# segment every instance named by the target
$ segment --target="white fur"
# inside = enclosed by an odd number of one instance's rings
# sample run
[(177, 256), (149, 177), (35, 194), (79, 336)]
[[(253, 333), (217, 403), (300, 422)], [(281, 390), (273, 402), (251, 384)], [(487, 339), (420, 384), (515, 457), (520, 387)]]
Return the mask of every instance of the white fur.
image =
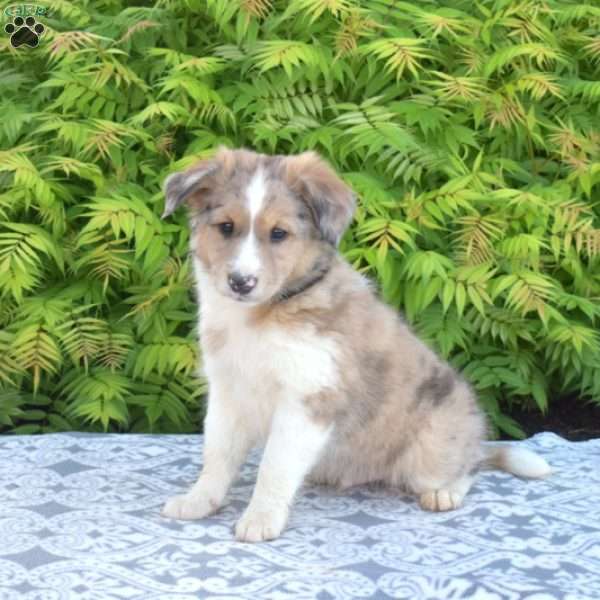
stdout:
[(337, 357), (340, 350), (334, 340), (319, 336), (310, 326), (292, 334), (276, 325), (262, 328), (259, 336), (247, 321), (247, 310), (243, 304), (224, 297), (212, 286), (199, 261), (195, 258), (194, 265), (200, 301), (200, 329), (215, 328), (226, 331), (226, 344), (216, 355), (204, 353), (204, 370), (210, 382), (210, 395), (205, 427), (204, 467), (199, 479), (187, 494), (169, 499), (163, 510), (163, 516), (182, 519), (200, 518), (215, 511), (223, 503), (226, 493), (250, 447), (259, 442), (267, 442), (253, 498), (237, 526), (236, 535), (240, 540), (257, 541), (277, 537), (286, 524), (289, 508), (295, 494), (328, 441), (331, 431), (314, 423), (300, 399), (338, 384)]
[(262, 169), (258, 169), (250, 182), (246, 192), (249, 209), (252, 223), (262, 208), (266, 189), (266, 183), (264, 173)]
[(263, 171), (258, 169), (251, 180), (246, 192), (246, 197), (248, 209), (250, 216), (250, 228), (247, 236), (234, 263), (234, 270), (245, 276), (253, 276), (257, 277), (260, 271), (261, 264), (255, 232), (255, 221), (263, 206), (266, 190), (266, 183)]
[(508, 446), (490, 445), (491, 458), (491, 462), (494, 466), (520, 477), (533, 478), (543, 478), (547, 476), (551, 473), (551, 468), (545, 460), (540, 456), (531, 451), (521, 447), (513, 446)]
[(174, 497), (168, 500), (162, 512), (164, 516), (181, 519), (199, 519), (216, 511), (222, 504), (229, 487), (236, 476), (242, 463), (246, 457), (248, 450), (255, 441), (250, 428), (246, 427), (232, 403), (227, 398), (235, 398), (235, 381), (223, 379), (211, 383), (210, 398), (205, 423), (205, 439), (203, 468), (199, 479), (186, 494)]
[[(249, 386), (264, 392), (278, 383), (284, 383), (288, 390), (304, 396), (316, 393), (324, 388), (337, 386), (338, 376), (336, 363), (339, 350), (337, 343), (332, 339), (318, 335), (314, 327), (308, 324), (300, 331), (291, 332), (274, 324), (270, 326), (261, 325), (260, 336), (247, 322), (248, 311), (244, 304), (222, 296), (210, 283), (196, 259), (197, 288), (201, 299), (200, 320), (201, 330), (206, 326), (227, 331), (227, 345), (217, 356), (205, 355), (205, 372), (208, 377), (235, 376), (243, 378)], [(257, 406), (254, 399), (253, 407)]]
[(251, 501), (236, 527), (236, 536), (239, 540), (253, 542), (271, 539), (279, 536), (286, 524), (290, 506), (305, 477), (318, 458), (329, 438), (332, 428), (320, 426), (310, 419), (298, 398), (283, 400), (278, 406), (272, 420), (270, 433), (259, 469), (257, 481)]

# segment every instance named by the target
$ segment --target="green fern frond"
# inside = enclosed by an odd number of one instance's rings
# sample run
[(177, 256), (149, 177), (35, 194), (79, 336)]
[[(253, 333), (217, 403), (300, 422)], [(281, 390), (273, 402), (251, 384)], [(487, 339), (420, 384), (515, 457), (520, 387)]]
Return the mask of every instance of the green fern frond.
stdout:
[[(74, 365), (79, 366), (83, 363), (84, 368), (87, 372), (90, 363), (98, 354), (106, 336), (106, 323), (99, 319), (83, 316), (77, 316), (73, 315), (70, 319), (63, 323), (57, 330), (57, 334), (64, 349), (71, 359)], [(86, 309), (86, 307), (81, 307), (78, 312)]]
[(563, 65), (568, 63), (568, 59), (560, 50), (541, 43), (523, 43), (499, 48), (489, 59), (483, 71), (484, 76), (488, 77), (497, 71), (501, 71), (510, 66), (514, 67), (518, 59), (522, 57), (530, 61), (530, 63), (539, 69), (549, 68), (554, 64)]
[(463, 77), (461, 76), (453, 77), (441, 72), (434, 72), (442, 81), (432, 81), (431, 83), (436, 89), (436, 94), (443, 100), (447, 102), (459, 100), (461, 101), (472, 102), (482, 97), (487, 91), (483, 81), (484, 80), (473, 77)]
[(579, 96), (584, 100), (590, 102), (596, 102), (600, 101), (600, 81), (589, 81), (581, 79), (567, 79), (564, 83), (569, 92), (574, 96)]
[(92, 119), (93, 124), (84, 151), (88, 152), (92, 150), (98, 153), (96, 155), (106, 159), (110, 154), (111, 149), (124, 146), (130, 140), (143, 138), (147, 137), (144, 133), (122, 124), (100, 119)]
[(551, 279), (541, 274), (525, 270), (520, 270), (514, 274), (501, 276), (495, 282), (491, 297), (495, 297), (508, 288), (508, 292), (506, 296), (505, 305), (523, 315), (535, 310), (539, 315), (541, 320), (546, 322), (547, 302), (554, 297), (555, 284)]
[(55, 34), (47, 48), (51, 61), (59, 61), (72, 55), (72, 53), (87, 47), (91, 47), (98, 48), (102, 42), (110, 41), (109, 39), (86, 31), (66, 31)]
[(430, 306), (419, 315), (416, 327), (417, 333), (425, 340), (431, 343), (437, 348), (439, 348), (442, 355), (447, 358), (458, 349), (466, 349), (468, 346), (469, 333), (468, 323), (458, 318), (455, 312), (451, 311), (446, 313), (440, 310), (440, 306)]
[(57, 156), (49, 155), (40, 171), (43, 176), (54, 171), (62, 171), (68, 177), (74, 175), (88, 180), (94, 183), (100, 183), (102, 179), (102, 174), (100, 169), (96, 164), (83, 162), (73, 157), (63, 156)]
[(579, 3), (575, 5), (563, 5), (557, 10), (552, 12), (551, 17), (556, 23), (560, 24), (571, 23), (577, 21), (588, 19), (600, 19), (600, 7), (595, 6), (592, 4)]
[(310, 15), (309, 23), (313, 23), (318, 19), (324, 15), (324, 13), (329, 13), (335, 17), (339, 17), (350, 11), (351, 8), (358, 8), (358, 3), (354, 0), (291, 0), (283, 17), (290, 17), (300, 12)]
[(375, 41), (368, 44), (361, 48), (363, 52), (368, 54), (372, 53), (378, 58), (385, 61), (386, 69), (390, 72), (395, 73), (397, 79), (401, 79), (406, 69), (416, 78), (420, 77), (418, 72), (423, 70), (422, 61), (433, 59), (432, 53), (425, 48), (426, 40), (415, 38), (388, 38), (381, 40)]
[(563, 91), (559, 83), (559, 78), (548, 73), (536, 72), (531, 72), (521, 76), (518, 81), (517, 86), (519, 90), (528, 92), (534, 100), (541, 100), (549, 95), (553, 96), (557, 98), (564, 99)]
[(131, 118), (131, 124), (140, 126), (151, 120), (155, 119), (158, 117), (163, 117), (171, 123), (187, 122), (188, 113), (185, 108), (176, 103), (164, 101), (159, 101), (147, 105), (142, 111)]
[(336, 49), (336, 56), (339, 58), (356, 52), (359, 46), (360, 39), (383, 27), (377, 21), (371, 18), (369, 12), (359, 9), (351, 9), (344, 18), (340, 26), (335, 35), (334, 45)]
[(133, 376), (145, 380), (151, 372), (156, 371), (160, 376), (166, 373), (173, 374), (180, 373), (189, 374), (197, 367), (198, 359), (195, 343), (185, 339), (172, 336), (158, 343), (147, 344), (140, 349), (136, 356), (133, 371)]
[(488, 262), (493, 259), (495, 253), (494, 246), (494, 242), (501, 238), (505, 227), (505, 221), (497, 215), (482, 215), (477, 214), (460, 217), (456, 220), (460, 228), (454, 234), (456, 242), (460, 251), (463, 255), (465, 261), (474, 264), (480, 264)]
[(25, 127), (30, 127), (37, 115), (28, 110), (26, 105), (11, 100), (9, 101), (0, 102), (0, 111), (3, 117), (0, 123), (0, 139), (3, 147), (9, 147), (14, 146)]
[(418, 144), (411, 132), (394, 122), (396, 117), (394, 113), (387, 109), (376, 104), (380, 98), (373, 98), (359, 105), (345, 103), (336, 105), (336, 109), (343, 113), (333, 121), (334, 125), (343, 129), (347, 142), (343, 147), (344, 153), (361, 151), (365, 153), (367, 157), (374, 153), (380, 152), (388, 146), (404, 153), (418, 148)]
[(187, 384), (181, 385), (173, 380), (165, 380), (155, 375), (149, 375), (147, 381), (136, 385), (136, 394), (130, 397), (129, 402), (134, 405), (143, 407), (150, 431), (152, 431), (159, 420), (165, 418), (172, 422), (179, 427), (190, 420), (189, 410), (187, 404), (201, 394), (206, 392), (206, 385), (192, 379)]
[(240, 0), (240, 9), (247, 14), (252, 17), (261, 19), (266, 17), (270, 11), (272, 7), (272, 0)]
[(494, 306), (487, 306), (484, 313), (474, 310), (468, 312), (467, 317), (482, 338), (489, 335), (494, 343), (499, 339), (502, 344), (517, 348), (521, 340), (532, 343), (534, 342), (534, 329), (531, 322), (524, 318), (507, 309)]
[[(6, 331), (0, 331), (0, 385), (17, 386), (16, 377), (23, 373), (23, 369), (15, 358), (12, 348), (14, 341), (14, 335)], [(0, 401), (0, 415), (2, 403)]]
[[(26, 416), (26, 412), (23, 409), (26, 401), (20, 393), (9, 389), (4, 389), (0, 386), (0, 426), (5, 426), (12, 427), (16, 420), (21, 420)], [(0, 379), (2, 375), (2, 367), (0, 367)]]
[(589, 38), (589, 42), (585, 44), (583, 48), (584, 53), (589, 56), (591, 60), (595, 63), (600, 63), (600, 36)]
[(302, 42), (290, 40), (274, 40), (270, 41), (264, 41), (257, 44), (252, 51), (252, 56), (255, 65), (262, 73), (276, 67), (282, 67), (287, 75), (291, 77), (294, 69), (301, 65), (316, 66), (328, 70), (328, 64), (326, 58), (322, 53), (319, 47), (314, 45)]
[(34, 393), (39, 389), (42, 374), (53, 375), (57, 373), (62, 362), (62, 355), (54, 337), (40, 324), (26, 325), (17, 331), (12, 342), (12, 355), (22, 369), (30, 371), (32, 375)]
[(142, 31), (159, 27), (161, 27), (161, 24), (155, 21), (148, 19), (142, 19), (128, 27), (127, 31), (120, 38), (117, 43), (123, 43), (129, 41), (133, 36)]
[(452, 8), (443, 7), (432, 11), (419, 11), (416, 20), (417, 26), (423, 27), (434, 40), (438, 36), (448, 37), (454, 39), (461, 35), (469, 33), (475, 30), (481, 26), (479, 21), (466, 13)]
[(18, 300), (22, 299), (23, 293), (36, 287), (42, 274), (42, 270), (45, 262), (42, 255), (54, 259), (55, 263), (62, 272), (64, 268), (64, 259), (62, 249), (54, 239), (43, 228), (33, 225), (13, 222), (3, 224), (8, 231), (0, 232), (0, 289), (11, 294)]
[(8, 151), (0, 151), (0, 171), (6, 171), (14, 173), (14, 186), (22, 186), (28, 189), (41, 198), (50, 201), (54, 199), (54, 194), (51, 188), (46, 181), (40, 174), (36, 167), (24, 153), (29, 153), (35, 150), (35, 146), (29, 145), (19, 147), (15, 147)]
[(91, 423), (100, 422), (106, 431), (111, 420), (126, 426), (129, 419), (129, 412), (125, 398), (131, 390), (132, 383), (126, 376), (101, 369), (94, 369), (86, 373), (77, 374), (75, 371), (64, 383), (63, 389), (69, 403), (68, 416), (80, 418)]
[(85, 272), (93, 278), (102, 282), (103, 290), (107, 289), (110, 282), (114, 280), (124, 280), (131, 269), (133, 256), (131, 250), (126, 247), (122, 247), (127, 245), (127, 240), (118, 240), (103, 242), (105, 236), (99, 235), (85, 239), (88, 243), (95, 244), (91, 249), (82, 254), (80, 258), (76, 261), (74, 266), (77, 272), (81, 273)]
[(116, 331), (108, 330), (105, 334), (102, 339), (97, 353), (95, 359), (98, 364), (109, 369), (113, 372), (117, 369), (122, 369), (134, 343), (130, 334)]

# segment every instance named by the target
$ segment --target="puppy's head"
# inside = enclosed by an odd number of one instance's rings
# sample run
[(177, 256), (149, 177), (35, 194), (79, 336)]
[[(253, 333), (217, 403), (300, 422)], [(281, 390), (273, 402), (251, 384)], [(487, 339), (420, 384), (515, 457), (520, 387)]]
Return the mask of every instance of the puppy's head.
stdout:
[(189, 206), (192, 229), (192, 249), (202, 268), (216, 289), (225, 296), (251, 304), (260, 304), (279, 296), (284, 297), (325, 269), (343, 233), (351, 220), (355, 205), (354, 195), (350, 189), (319, 156), (312, 152), (291, 156), (267, 156), (244, 150), (220, 149), (214, 158), (201, 162), (189, 170), (171, 175), (165, 182), (166, 199), (164, 217), (170, 215), (182, 202)]

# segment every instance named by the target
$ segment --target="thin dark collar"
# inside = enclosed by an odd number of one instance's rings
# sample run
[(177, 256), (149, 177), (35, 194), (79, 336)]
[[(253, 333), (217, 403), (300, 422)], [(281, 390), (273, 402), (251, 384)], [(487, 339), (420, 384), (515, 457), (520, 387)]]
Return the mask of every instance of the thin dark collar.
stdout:
[(273, 298), (273, 302), (276, 303), (283, 302), (306, 291), (324, 279), (330, 270), (330, 265), (327, 264), (310, 273), (310, 274), (293, 282), (281, 291)]

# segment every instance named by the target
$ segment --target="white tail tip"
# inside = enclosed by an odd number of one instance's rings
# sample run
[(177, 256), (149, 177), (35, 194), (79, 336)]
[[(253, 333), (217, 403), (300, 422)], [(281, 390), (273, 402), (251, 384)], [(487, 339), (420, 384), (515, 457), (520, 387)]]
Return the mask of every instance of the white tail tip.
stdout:
[(491, 448), (489, 462), (492, 466), (520, 477), (531, 478), (543, 478), (548, 476), (553, 471), (548, 463), (540, 456), (531, 451), (521, 447), (513, 446), (495, 446)]

